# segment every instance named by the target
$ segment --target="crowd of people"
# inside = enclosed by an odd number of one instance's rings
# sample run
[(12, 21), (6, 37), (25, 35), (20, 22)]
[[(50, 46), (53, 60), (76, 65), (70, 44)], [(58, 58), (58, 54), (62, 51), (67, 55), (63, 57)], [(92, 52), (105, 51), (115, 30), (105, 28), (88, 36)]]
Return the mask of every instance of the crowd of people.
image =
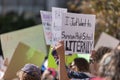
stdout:
[(65, 59), (64, 46), (63, 42), (60, 42), (58, 45), (54, 46), (53, 51), (55, 55), (53, 55), (56, 61), (57, 66), (58, 64), (58, 69), (55, 69), (47, 67), (47, 68), (43, 66), (42, 64), (42, 68), (44, 67), (44, 69), (43, 70), (37, 66), (33, 64), (29, 63), (30, 64), (25, 64), (22, 69), (19, 70), (16, 74), (18, 78), (15, 80), (120, 80), (120, 48), (119, 44), (115, 49), (109, 48), (111, 47), (106, 47), (102, 46), (98, 48), (98, 50), (91, 51), (91, 54), (89, 62), (84, 58), (76, 58), (68, 65), (65, 64)]

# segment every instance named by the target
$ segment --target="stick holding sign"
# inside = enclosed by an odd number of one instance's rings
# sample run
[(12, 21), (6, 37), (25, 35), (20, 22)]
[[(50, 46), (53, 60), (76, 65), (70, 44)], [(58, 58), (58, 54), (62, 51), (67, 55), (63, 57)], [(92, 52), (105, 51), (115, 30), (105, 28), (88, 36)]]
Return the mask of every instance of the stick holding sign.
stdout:
[(93, 48), (94, 42), (94, 38), (95, 22), (95, 15), (81, 14), (65, 13), (63, 13), (62, 20), (62, 39), (64, 40), (65, 46), (65, 52), (66, 54), (79, 53), (90, 53), (90, 52)]

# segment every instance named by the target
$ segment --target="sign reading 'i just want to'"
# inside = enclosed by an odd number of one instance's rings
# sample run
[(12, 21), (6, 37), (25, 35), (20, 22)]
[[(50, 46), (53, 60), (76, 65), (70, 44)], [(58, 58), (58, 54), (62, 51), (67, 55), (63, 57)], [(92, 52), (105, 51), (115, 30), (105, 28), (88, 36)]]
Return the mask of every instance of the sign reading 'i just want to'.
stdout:
[(93, 48), (94, 44), (94, 40), (95, 24), (95, 15), (83, 14), (66, 13), (63, 13), (62, 20), (62, 38), (64, 41), (65, 48), (65, 52), (66, 54), (79, 53), (90, 53)]

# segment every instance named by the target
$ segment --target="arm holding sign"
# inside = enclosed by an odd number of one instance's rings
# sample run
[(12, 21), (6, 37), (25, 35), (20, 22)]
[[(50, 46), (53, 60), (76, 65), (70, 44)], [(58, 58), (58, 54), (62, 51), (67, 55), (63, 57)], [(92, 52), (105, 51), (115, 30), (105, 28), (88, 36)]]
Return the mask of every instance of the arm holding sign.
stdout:
[(70, 80), (67, 75), (67, 73), (65, 65), (65, 59), (64, 50), (64, 46), (62, 42), (61, 42), (56, 46), (55, 47), (55, 48), (57, 52), (59, 59), (59, 73), (60, 71), (59, 76), (59, 80)]
[[(88, 78), (90, 77), (85, 74), (81, 72), (71, 71), (68, 67), (66, 70), (65, 60), (64, 47), (63, 42), (61, 42), (56, 46), (55, 47), (52, 54), (57, 62), (55, 63), (59, 63), (59, 73), (60, 71), (59, 78), (61, 80), (70, 80), (69, 78), (70, 78), (73, 79), (74, 78), (79, 79), (83, 79)], [(68, 75), (70, 77), (68, 78)], [(57, 55), (58, 57), (56, 57)], [(59, 58), (59, 61), (58, 59)]]

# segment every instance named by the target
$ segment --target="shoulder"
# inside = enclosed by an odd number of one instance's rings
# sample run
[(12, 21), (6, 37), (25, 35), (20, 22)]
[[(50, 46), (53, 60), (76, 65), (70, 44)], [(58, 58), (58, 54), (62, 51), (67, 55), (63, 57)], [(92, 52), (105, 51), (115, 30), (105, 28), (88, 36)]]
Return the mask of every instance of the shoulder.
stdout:
[(68, 74), (69, 78), (76, 78), (72, 80), (77, 80), (78, 78), (78, 80), (83, 79), (86, 80), (84, 79), (88, 80), (90, 79), (86, 79), (91, 77), (86, 74), (81, 72), (70, 71)]

